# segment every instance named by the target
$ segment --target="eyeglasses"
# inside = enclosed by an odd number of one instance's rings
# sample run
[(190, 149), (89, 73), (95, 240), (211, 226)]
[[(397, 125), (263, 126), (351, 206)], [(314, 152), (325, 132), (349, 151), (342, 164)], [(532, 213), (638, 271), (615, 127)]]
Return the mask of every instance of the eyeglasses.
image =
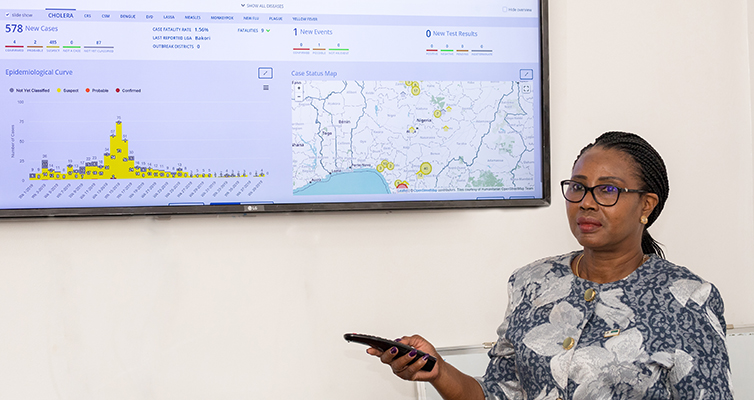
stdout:
[(617, 202), (621, 193), (647, 193), (647, 190), (639, 190), (622, 188), (612, 185), (606, 184), (589, 187), (576, 181), (568, 180), (561, 181), (562, 192), (565, 199), (570, 202), (577, 203), (581, 202), (585, 197), (588, 192), (592, 193), (594, 199), (599, 205), (607, 207), (614, 206)]

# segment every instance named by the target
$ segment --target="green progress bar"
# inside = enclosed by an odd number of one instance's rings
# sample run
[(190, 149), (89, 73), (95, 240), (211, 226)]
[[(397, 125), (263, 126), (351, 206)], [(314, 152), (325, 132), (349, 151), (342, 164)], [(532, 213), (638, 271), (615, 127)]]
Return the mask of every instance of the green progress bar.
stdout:
[(455, 50), (451, 49), (442, 49), (439, 51), (444, 52), (452, 52)]
[(331, 48), (327, 50), (332, 51), (349, 51), (349, 49), (345, 48), (347, 49), (339, 48)]
[(77, 49), (81, 48), (81, 46), (63, 46), (64, 49)]

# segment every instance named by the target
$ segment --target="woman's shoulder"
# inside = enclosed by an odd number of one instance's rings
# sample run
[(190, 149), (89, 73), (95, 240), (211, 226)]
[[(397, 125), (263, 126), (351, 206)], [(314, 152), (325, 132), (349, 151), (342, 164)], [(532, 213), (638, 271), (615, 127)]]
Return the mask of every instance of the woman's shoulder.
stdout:
[(641, 275), (645, 279), (657, 280), (657, 276), (663, 278), (660, 280), (673, 284), (677, 282), (692, 282), (696, 285), (712, 285), (712, 284), (686, 267), (672, 262), (655, 255), (651, 255), (646, 264), (648, 268), (640, 269)]
[(685, 306), (689, 305), (689, 299), (700, 306), (709, 300), (714, 298), (713, 302), (721, 301), (719, 292), (714, 285), (684, 266), (676, 264), (653, 254), (647, 262), (648, 267), (641, 276), (645, 282), (651, 282), (655, 285), (661, 286), (663, 290), (667, 290), (681, 305)]
[(561, 273), (566, 273), (570, 274), (570, 262), (580, 251), (574, 251), (568, 253), (542, 258), (520, 267), (513, 272), (511, 276), (511, 280), (515, 280), (524, 277), (529, 277), (544, 276), (544, 275), (552, 272)]

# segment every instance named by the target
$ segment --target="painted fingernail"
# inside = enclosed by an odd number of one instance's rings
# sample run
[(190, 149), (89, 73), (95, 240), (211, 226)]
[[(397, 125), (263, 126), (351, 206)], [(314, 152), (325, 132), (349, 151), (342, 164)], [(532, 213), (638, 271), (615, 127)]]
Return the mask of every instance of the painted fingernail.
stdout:
[(400, 338), (398, 338), (393, 341), (400, 342), (401, 342), (402, 339)]
[(393, 347), (390, 349), (390, 353), (392, 354), (396, 354), (398, 351), (399, 350), (395, 347)]
[(413, 357), (412, 358), (416, 356), (417, 352), (415, 349), (409, 352), (409, 357)]
[(427, 359), (428, 361), (429, 355), (430, 354), (425, 354), (422, 358), (422, 360), (426, 361)]

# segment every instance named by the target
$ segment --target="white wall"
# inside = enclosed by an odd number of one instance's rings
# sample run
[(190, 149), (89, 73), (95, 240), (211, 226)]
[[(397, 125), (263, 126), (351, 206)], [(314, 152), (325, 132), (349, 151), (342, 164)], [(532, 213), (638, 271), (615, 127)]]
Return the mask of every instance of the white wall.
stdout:
[[(2, 221), (0, 229), (0, 399), (197, 399), (216, 398), (413, 399), (414, 385), (394, 379), (383, 366), (366, 355), (363, 347), (344, 342), (341, 334), (354, 331), (393, 337), (421, 332), (440, 347), (494, 340), (494, 331), (505, 311), (505, 282), (513, 269), (537, 258), (578, 248), (566, 225), (563, 202), (555, 189), (553, 206), (546, 208), (451, 211), (301, 214), (246, 217), (209, 217)], [(665, 211), (651, 231), (664, 244), (668, 259), (687, 266), (718, 286), (726, 301), (728, 322), (737, 325), (754, 324), (754, 308), (749, 294), (754, 286), (754, 188), (748, 7), (746, 1), (623, 1), (551, 0), (552, 138), (553, 181), (567, 177), (578, 150), (604, 130), (636, 130), (657, 147), (670, 169), (671, 195)]]

